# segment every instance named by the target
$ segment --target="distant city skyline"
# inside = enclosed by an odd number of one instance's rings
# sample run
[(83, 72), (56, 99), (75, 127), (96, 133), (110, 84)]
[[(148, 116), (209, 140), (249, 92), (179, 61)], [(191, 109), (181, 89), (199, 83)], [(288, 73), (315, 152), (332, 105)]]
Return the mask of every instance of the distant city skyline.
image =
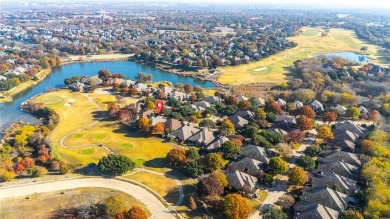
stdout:
[[(206, 0), (116, 0), (112, 1), (108, 0), (65, 0), (60, 3), (80, 3), (87, 2), (85, 3), (98, 2), (116, 2), (141, 3), (183, 3), (216, 4), (225, 4), (223, 5), (233, 4), (248, 5), (246, 4), (265, 5), (285, 6), (292, 5), (306, 5), (311, 7), (316, 6), (325, 6), (328, 8), (332, 7), (333, 8), (370, 8), (389, 9), (390, 14), (390, 0), (275, 0), (271, 1), (267, 0), (212, 0), (214, 1)], [(0, 4), (6, 2), (18, 3), (43, 2), (51, 2), (58, 3), (54, 0), (26, 0), (22, 1), (18, 0), (0, 0)]]

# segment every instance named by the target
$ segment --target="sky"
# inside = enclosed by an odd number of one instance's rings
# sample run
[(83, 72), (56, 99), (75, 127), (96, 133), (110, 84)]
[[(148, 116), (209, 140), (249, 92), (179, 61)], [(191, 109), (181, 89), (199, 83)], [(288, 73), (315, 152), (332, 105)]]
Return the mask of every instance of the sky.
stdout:
[[(297, 5), (320, 6), (324, 6), (336, 8), (340, 7), (341, 8), (378, 8), (388, 10), (390, 15), (390, 0), (77, 0), (76, 2), (80, 3), (87, 2), (95, 1), (100, 2), (107, 2), (116, 1), (133, 3), (135, 2), (139, 3), (148, 2), (146, 3), (155, 2), (159, 2), (170, 3), (174, 2), (181, 3), (191, 3), (214, 4), (239, 4), (243, 5), (254, 4), (279, 5), (283, 6), (290, 5)], [(59, 0), (0, 0), (0, 5), (2, 1), (3, 2), (34, 2), (38, 1), (43, 2), (56, 2)], [(64, 0), (60, 2), (75, 2), (75, 0)]]

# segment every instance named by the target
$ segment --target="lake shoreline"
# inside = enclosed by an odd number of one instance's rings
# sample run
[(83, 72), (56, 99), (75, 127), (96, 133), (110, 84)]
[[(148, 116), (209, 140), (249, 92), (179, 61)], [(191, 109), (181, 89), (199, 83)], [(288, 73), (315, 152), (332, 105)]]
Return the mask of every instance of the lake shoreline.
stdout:
[[(207, 79), (194, 75), (197, 72), (179, 72), (178, 73), (179, 69), (171, 67), (170, 69), (166, 69), (159, 65), (155, 65), (148, 63), (138, 61), (134, 59), (129, 59), (134, 55), (130, 54), (126, 58), (120, 57), (115, 57), (115, 56), (111, 58), (97, 59), (75, 60), (72, 59), (69, 61), (64, 62), (59, 65), (52, 67), (62, 66), (77, 63), (105, 62), (120, 61), (124, 61), (134, 62), (139, 64), (143, 64), (160, 70), (165, 71), (170, 73), (187, 77), (191, 77), (200, 80), (205, 81), (209, 81), (215, 84), (217, 88), (212, 88), (210, 89), (226, 88), (226, 85), (219, 83), (217, 79)], [(8, 91), (0, 92), (3, 98), (0, 98), (0, 103), (5, 102), (12, 102), (13, 98), (12, 97), (27, 89), (37, 85), (48, 76), (51, 72), (53, 68), (49, 68), (41, 71), (37, 75), (42, 72), (47, 71), (42, 77), (35, 81), (31, 79), (15, 87)], [(12, 92), (12, 93), (6, 96), (3, 94), (8, 92)], [(19, 89), (16, 93), (11, 90), (16, 90)], [(26, 86), (26, 83), (30, 83), (31, 84)], [(216, 76), (219, 77), (219, 75)]]

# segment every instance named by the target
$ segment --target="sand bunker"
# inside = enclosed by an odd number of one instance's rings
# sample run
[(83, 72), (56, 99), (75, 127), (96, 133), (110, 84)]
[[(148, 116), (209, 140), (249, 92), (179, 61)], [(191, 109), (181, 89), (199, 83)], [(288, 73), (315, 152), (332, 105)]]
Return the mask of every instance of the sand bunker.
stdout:
[(75, 102), (75, 100), (73, 99), (69, 99), (68, 102), (71, 103)]
[(64, 106), (68, 107), (72, 105), (70, 103), (66, 103), (65, 102)]
[(252, 71), (259, 72), (257, 71), (262, 71), (268, 69), (268, 67), (264, 67), (256, 69), (255, 69)]

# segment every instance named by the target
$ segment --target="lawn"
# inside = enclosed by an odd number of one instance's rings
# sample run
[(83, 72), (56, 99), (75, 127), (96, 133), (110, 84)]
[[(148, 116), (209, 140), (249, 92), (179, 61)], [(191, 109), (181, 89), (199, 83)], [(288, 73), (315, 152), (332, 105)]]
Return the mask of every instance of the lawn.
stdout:
[(259, 61), (235, 66), (224, 67), (220, 69), (222, 73), (218, 80), (224, 84), (234, 84), (232, 85), (260, 82), (267, 82), (280, 83), (287, 80), (287, 72), (286, 67), (291, 66), (293, 62), (299, 59), (303, 59), (309, 57), (314, 57), (316, 54), (338, 52), (360, 52), (361, 47), (366, 46), (368, 47), (367, 54), (372, 63), (379, 63), (378, 51), (378, 47), (364, 42), (358, 39), (352, 31), (341, 29), (331, 29), (327, 36), (321, 36), (322, 30), (318, 28), (305, 27), (302, 28), (303, 34), (292, 37), (288, 39), (299, 44), (297, 47), (285, 50), (276, 54)]
[(175, 203), (176, 203), (179, 197), (178, 186), (174, 180), (161, 175), (154, 174), (148, 172), (140, 171), (124, 177), (141, 183), (149, 187), (163, 197), (168, 202), (173, 205)]
[[(165, 143), (162, 139), (153, 137), (145, 137), (137, 133), (130, 132), (128, 128), (120, 124), (116, 121), (104, 120), (98, 120), (99, 111), (82, 93), (64, 90), (49, 92), (37, 97), (34, 101), (43, 103), (48, 107), (56, 111), (60, 117), (60, 122), (56, 128), (52, 131), (49, 137), (55, 146), (57, 151), (65, 161), (74, 164), (87, 164), (91, 162), (96, 162), (103, 156), (109, 153), (103, 148), (95, 146), (90, 146), (75, 148), (64, 148), (59, 146), (60, 139), (67, 134), (72, 133), (69, 137), (65, 139), (64, 144), (68, 146), (72, 146), (90, 144), (103, 144), (111, 148), (115, 153), (127, 155), (137, 163), (137, 166), (142, 166), (146, 161), (148, 165), (155, 165), (161, 163), (168, 152), (178, 145), (171, 143)], [(88, 94), (94, 102), (102, 106), (108, 101), (115, 100), (114, 95), (104, 94)], [(83, 130), (82, 129), (95, 121), (99, 121), (96, 124)], [(72, 98), (73, 100), (70, 106), (65, 106)], [(136, 99), (130, 99), (133, 103)]]
[(126, 208), (128, 209), (135, 205), (139, 205), (143, 206), (143, 204), (133, 197), (115, 190), (99, 188), (81, 188), (74, 190), (68, 190), (62, 195), (60, 191), (36, 194), (30, 195), (31, 199), (27, 199), (23, 196), (14, 198), (0, 199), (0, 218), (4, 219), (35, 218), (60, 218), (63, 216), (62, 212), (60, 217), (55, 213), (62, 209), (68, 209), (86, 205), (95, 204), (103, 201), (110, 197), (120, 195), (124, 196), (125, 204)]

